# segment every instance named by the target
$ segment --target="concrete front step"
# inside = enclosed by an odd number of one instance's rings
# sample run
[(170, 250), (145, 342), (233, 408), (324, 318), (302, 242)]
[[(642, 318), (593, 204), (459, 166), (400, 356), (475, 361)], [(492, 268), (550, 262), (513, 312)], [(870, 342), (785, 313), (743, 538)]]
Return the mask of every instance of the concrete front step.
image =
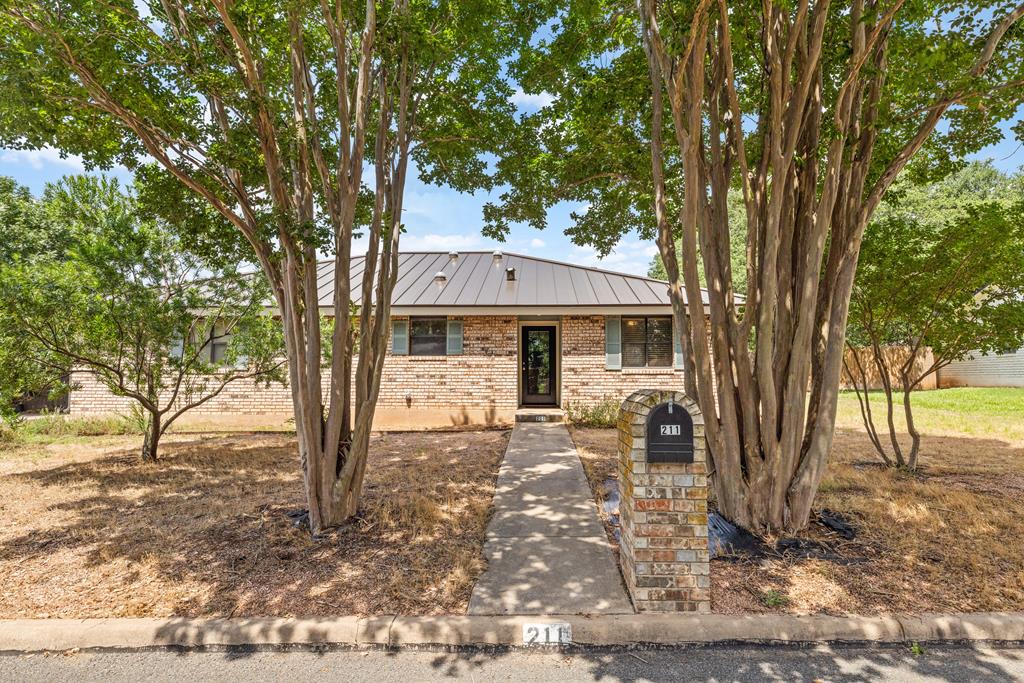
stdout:
[(557, 408), (523, 408), (516, 411), (515, 422), (565, 422), (565, 412)]

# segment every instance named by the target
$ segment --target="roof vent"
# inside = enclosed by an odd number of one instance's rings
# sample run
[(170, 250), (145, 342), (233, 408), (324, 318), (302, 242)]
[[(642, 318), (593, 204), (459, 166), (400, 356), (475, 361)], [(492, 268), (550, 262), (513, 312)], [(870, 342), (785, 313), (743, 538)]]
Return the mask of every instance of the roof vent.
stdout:
[(443, 287), (446, 282), (447, 278), (446, 274), (442, 271), (438, 271), (433, 278), (434, 283), (439, 287)]
[(500, 263), (500, 262), (503, 258), (503, 253), (499, 250), (495, 250), (493, 253), (493, 259), (495, 263)]
[(450, 261), (456, 261), (459, 257), (460, 256), (458, 252), (453, 250), (449, 252), (448, 256)]
[(506, 269), (506, 280), (510, 282), (516, 281), (516, 270), (513, 266)]

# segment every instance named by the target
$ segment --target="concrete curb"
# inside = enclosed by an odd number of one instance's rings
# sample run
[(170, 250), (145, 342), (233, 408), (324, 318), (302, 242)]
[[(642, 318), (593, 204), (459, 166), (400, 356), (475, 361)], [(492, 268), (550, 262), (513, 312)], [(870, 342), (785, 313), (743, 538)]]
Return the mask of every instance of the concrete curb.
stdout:
[(570, 624), (573, 645), (605, 647), (731, 643), (840, 643), (885, 644), (919, 642), (1024, 642), (1024, 613), (972, 613), (955, 615), (899, 615), (872, 617), (795, 616), (791, 615), (690, 615), (670, 614), (567, 616), (454, 616), (422, 617), (385, 616), (300, 619), (271, 618), (233, 619), (106, 619), (0, 620), (0, 652), (65, 651), (75, 649), (135, 650), (168, 648), (207, 649), (247, 648), (262, 649), (389, 647), (467, 647), (478, 646), (523, 647), (523, 627), (527, 624)]

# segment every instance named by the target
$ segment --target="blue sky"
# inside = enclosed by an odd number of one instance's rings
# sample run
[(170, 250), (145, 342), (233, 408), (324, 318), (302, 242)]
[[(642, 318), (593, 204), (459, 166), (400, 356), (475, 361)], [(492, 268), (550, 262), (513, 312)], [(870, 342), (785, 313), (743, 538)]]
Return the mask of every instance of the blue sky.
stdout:
[[(405, 221), (408, 231), (402, 238), (404, 250), (485, 250), (498, 249), (630, 273), (645, 274), (657, 248), (653, 243), (640, 240), (636, 235), (627, 236), (607, 258), (599, 259), (593, 249), (572, 244), (563, 232), (571, 223), (570, 212), (579, 206), (566, 203), (554, 207), (549, 214), (549, 229), (541, 231), (526, 227), (514, 227), (505, 244), (482, 238), (482, 207), (489, 197), (485, 194), (465, 195), (449, 189), (426, 185), (413, 175), (407, 185)], [(83, 172), (84, 168), (78, 159), (62, 158), (56, 150), (26, 151), (0, 150), (0, 175), (10, 176), (39, 195), (46, 183), (58, 180), (65, 175)], [(1024, 147), (1013, 138), (1008, 123), (1003, 126), (1007, 136), (1003, 142), (986, 148), (974, 157), (993, 160), (995, 167), (1013, 173), (1024, 167)], [(546, 103), (545, 96), (520, 93), (513, 99), (523, 111), (533, 111)], [(130, 174), (124, 169), (115, 169), (112, 174), (130, 182)], [(1018, 120), (1024, 116), (1023, 106), (1018, 112)]]

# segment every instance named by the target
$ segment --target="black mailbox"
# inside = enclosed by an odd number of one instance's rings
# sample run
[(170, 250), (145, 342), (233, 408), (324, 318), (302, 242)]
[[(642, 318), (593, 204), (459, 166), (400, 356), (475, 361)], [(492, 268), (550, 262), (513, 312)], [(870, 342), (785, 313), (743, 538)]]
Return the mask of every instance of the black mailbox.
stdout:
[(668, 402), (659, 405), (652, 409), (648, 416), (646, 441), (647, 453), (647, 461), (651, 463), (692, 463), (694, 459), (693, 421), (686, 408), (677, 403)]

